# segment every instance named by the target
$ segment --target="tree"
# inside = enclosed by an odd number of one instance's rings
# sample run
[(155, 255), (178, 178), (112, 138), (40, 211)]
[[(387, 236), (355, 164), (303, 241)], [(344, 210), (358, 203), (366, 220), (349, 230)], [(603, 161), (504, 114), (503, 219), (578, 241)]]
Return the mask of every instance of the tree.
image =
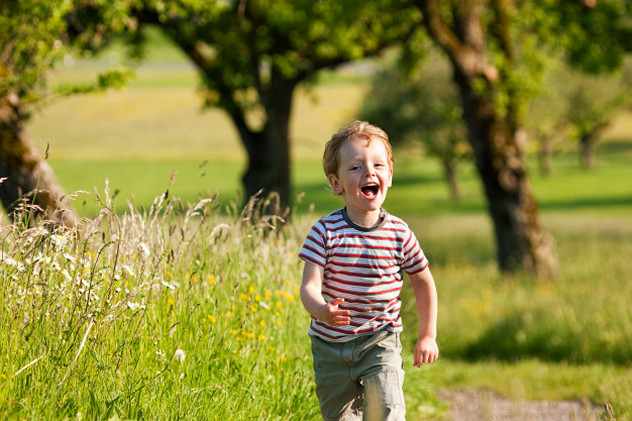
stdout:
[(591, 169), (594, 163), (594, 148), (601, 133), (609, 126), (611, 121), (617, 114), (632, 104), (632, 61), (627, 61), (628, 65), (613, 74), (601, 75), (593, 75), (580, 72), (568, 72), (566, 80), (562, 87), (567, 93), (565, 120), (570, 124), (570, 138), (579, 142), (581, 162), (585, 169)]
[(259, 194), (265, 198), (274, 193), (266, 212), (277, 215), (286, 215), (290, 201), (290, 139), (289, 128), (294, 90), (301, 82), (313, 82), (319, 70), (378, 53), (387, 47), (404, 39), (412, 32), (419, 13), (390, 0), (364, 1), (259, 0), (213, 3), (206, 1), (146, 0), (138, 15), (141, 22), (159, 24), (198, 68), (208, 105), (216, 105), (226, 111), (239, 134), (248, 156), (248, 164), (243, 179), (246, 198)]
[(449, 76), (448, 63), (433, 54), (429, 54), (410, 70), (410, 64), (405, 65), (399, 60), (389, 63), (374, 76), (369, 92), (365, 96), (359, 114), (359, 118), (370, 121), (386, 130), (394, 146), (410, 143), (420, 143), (427, 154), (440, 160), (452, 199), (458, 200), (460, 196), (457, 173), (459, 161), (471, 154), (471, 150), (466, 140), (461, 107), (456, 89)]
[(552, 141), (570, 140), (579, 143), (581, 163), (586, 169), (590, 169), (594, 161), (594, 147), (601, 133), (607, 128), (614, 117), (632, 104), (632, 61), (629, 59), (624, 62), (622, 67), (611, 73), (599, 74), (592, 74), (572, 68), (561, 60), (549, 69), (540, 93), (530, 104), (527, 119), (527, 129), (540, 142), (541, 166), (546, 174), (550, 172), (548, 155), (552, 153)]
[[(50, 93), (46, 86), (45, 75), (70, 49), (71, 44), (80, 49), (93, 49), (101, 45), (105, 34), (110, 33), (123, 21), (125, 1), (88, 1), (88, 7), (81, 1), (20, 0), (0, 3), (0, 200), (7, 212), (17, 219), (43, 217), (53, 222), (68, 225), (75, 223), (76, 215), (69, 202), (51, 167), (43, 158), (25, 129), (25, 122), (30, 116), (32, 105), (41, 103)], [(63, 94), (78, 92), (90, 92), (121, 84), (127, 72), (107, 71), (100, 75), (95, 83), (79, 86), (65, 87)], [(110, 10), (107, 22), (100, 22), (89, 27), (83, 26), (82, 12), (106, 5)]]
[(515, 43), (511, 36), (511, 17), (512, 7), (509, 2), (495, 1), (489, 4), (479, 1), (462, 1), (440, 2), (436, 0), (418, 0), (423, 16), (423, 21), (429, 35), (445, 52), (453, 67), (453, 77), (459, 89), (469, 141), (473, 150), (477, 169), (482, 181), (494, 227), (499, 266), (501, 270), (511, 272), (522, 269), (547, 277), (556, 272), (556, 261), (552, 238), (541, 226), (536, 202), (530, 186), (524, 159), (525, 149), (525, 136), (520, 122), (522, 105), (518, 86), (510, 80), (517, 65), (518, 55)]
[[(557, 262), (552, 238), (541, 225), (536, 201), (529, 182), (525, 161), (526, 136), (523, 122), (527, 101), (537, 91), (545, 62), (542, 55), (554, 49), (564, 49), (572, 62), (595, 71), (614, 68), (621, 63), (621, 54), (630, 44), (629, 3), (622, 0), (603, 2), (584, 0), (517, 2), (510, 0), (454, 0), (441, 2), (437, 0), (415, 0), (423, 15), (423, 22), (428, 34), (445, 53), (452, 64), (454, 80), (459, 89), (469, 141), (473, 149), (477, 169), (483, 184), (494, 229), (500, 270), (511, 272), (523, 269), (543, 277), (556, 273)], [(600, 41), (607, 42), (605, 48)]]
[(24, 123), (29, 115), (27, 108), (29, 104), (38, 101), (42, 89), (44, 73), (56, 63), (63, 51), (60, 37), (65, 24), (64, 17), (72, 5), (69, 1), (51, 2), (40, 0), (2, 2), (0, 6), (0, 69), (0, 175), (3, 181), (0, 187), (0, 199), (6, 211), (16, 217), (25, 212), (42, 215), (51, 220), (70, 225), (74, 220), (74, 212), (64, 199), (64, 193), (51, 168), (43, 159), (25, 130)]

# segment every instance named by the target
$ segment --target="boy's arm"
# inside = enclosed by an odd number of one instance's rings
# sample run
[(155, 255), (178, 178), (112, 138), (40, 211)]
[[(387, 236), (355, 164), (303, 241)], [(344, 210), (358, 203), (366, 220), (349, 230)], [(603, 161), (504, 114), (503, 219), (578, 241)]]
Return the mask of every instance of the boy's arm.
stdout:
[(436, 287), (430, 270), (427, 268), (420, 272), (409, 276), (414, 290), (420, 322), (419, 329), (419, 337), (414, 350), (414, 366), (420, 367), (424, 363), (433, 363), (438, 357), (439, 351), (436, 342), (437, 311), (438, 307)]
[(300, 297), (304, 306), (309, 313), (318, 320), (333, 326), (339, 326), (348, 325), (350, 321), (349, 311), (345, 310), (339, 310), (338, 305), (345, 301), (341, 298), (336, 298), (328, 304), (324, 299), (321, 291), (324, 274), (324, 270), (320, 267), (308, 262), (305, 262), (301, 287), (300, 288)]

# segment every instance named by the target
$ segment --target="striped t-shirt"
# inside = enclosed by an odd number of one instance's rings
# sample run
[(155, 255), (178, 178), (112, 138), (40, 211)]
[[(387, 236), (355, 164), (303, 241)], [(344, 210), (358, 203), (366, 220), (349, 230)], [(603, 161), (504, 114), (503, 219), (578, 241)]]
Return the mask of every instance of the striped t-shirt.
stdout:
[(344, 298), (344, 302), (338, 308), (350, 311), (350, 324), (345, 326), (331, 326), (312, 317), (309, 333), (328, 341), (343, 342), (353, 339), (358, 336), (382, 330), (397, 332), (402, 330), (400, 293), (403, 283), (403, 271), (412, 274), (422, 271), (429, 265), (414, 234), (404, 221), (383, 211), (384, 217), (379, 225), (368, 229), (355, 224), (348, 218), (344, 209), (339, 209), (324, 217), (314, 224), (299, 254), (300, 258), (324, 269), (322, 292), (324, 298), (328, 303), (336, 298)]

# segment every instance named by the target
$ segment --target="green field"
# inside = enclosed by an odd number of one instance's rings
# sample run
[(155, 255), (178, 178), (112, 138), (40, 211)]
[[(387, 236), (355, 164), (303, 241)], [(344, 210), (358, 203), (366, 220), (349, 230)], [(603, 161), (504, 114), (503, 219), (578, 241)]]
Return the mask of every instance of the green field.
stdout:
[[(59, 100), (37, 111), (27, 129), (42, 151), (50, 144), (50, 162), (66, 191), (88, 191), (73, 202), (80, 215), (95, 217), (79, 230), (58, 233), (10, 226), (2, 227), (2, 270), (0, 274), (0, 418), (9, 419), (152, 419), (319, 420), (313, 388), (306, 316), (297, 296), (301, 270), (296, 254), (312, 221), (341, 204), (328, 190), (319, 162), (326, 138), (353, 117), (367, 84), (350, 74), (329, 75), (321, 86), (298, 92), (292, 126), (294, 213), (292, 224), (279, 232), (241, 224), (234, 210), (246, 157), (228, 119), (218, 110), (200, 110), (194, 71), (175, 52), (159, 48), (137, 70), (137, 77), (122, 91)], [(574, 149), (555, 153), (552, 176), (539, 175), (535, 157), (530, 157), (531, 179), (545, 226), (555, 237), (560, 265), (559, 278), (540, 282), (525, 276), (502, 276), (497, 272), (491, 228), (477, 176), (470, 163), (462, 163), (460, 180), (463, 196), (458, 203), (450, 199), (438, 164), (414, 151), (397, 151), (394, 183), (385, 207), (412, 225), (430, 261), (439, 294), (439, 361), (416, 371), (411, 364), (416, 325), (411, 289), (404, 290), (404, 351), (408, 413), (411, 420), (440, 418), (446, 408), (434, 395), (443, 388), (475, 387), (495, 390), (512, 399), (589, 399), (594, 403), (610, 402), (619, 420), (632, 419), (632, 347), (631, 283), (632, 259), (632, 118), (624, 113), (600, 140), (595, 169), (585, 172)], [(53, 75), (56, 82), (83, 80), (121, 52), (114, 50), (97, 62), (80, 62)], [(166, 202), (151, 204), (168, 188), (170, 194)], [(213, 204), (199, 201), (220, 194)]]

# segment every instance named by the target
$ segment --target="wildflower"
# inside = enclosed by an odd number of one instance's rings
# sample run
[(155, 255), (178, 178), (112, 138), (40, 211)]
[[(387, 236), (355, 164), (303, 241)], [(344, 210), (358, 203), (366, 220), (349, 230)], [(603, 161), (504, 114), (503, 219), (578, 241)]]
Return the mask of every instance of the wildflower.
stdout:
[(266, 325), (265, 321), (261, 320), (259, 324), (261, 325), (259, 326), (265, 327)]
[(213, 315), (209, 315), (208, 317), (209, 319), (212, 323), (216, 323), (216, 319)]
[(186, 358), (185, 352), (181, 349), (177, 349), (174, 354), (174, 359), (179, 361), (183, 363)]
[(227, 314), (228, 317), (231, 317), (235, 314), (231, 311), (228, 311)]
[(183, 379), (185, 375), (184, 372), (180, 374), (179, 379), (182, 380)]
[(249, 291), (250, 293), (254, 293), (255, 291), (254, 287), (250, 286), (252, 287), (249, 287)]
[(275, 311), (275, 315), (276, 317), (280, 317), (281, 315), (282, 314), (278, 311)]
[(262, 301), (262, 302), (259, 303), (260, 306), (267, 310), (270, 310), (270, 306), (266, 303)]
[(254, 304), (252, 307), (251, 305), (251, 311), (254, 313), (256, 313), (258, 310), (256, 306), (255, 308)]
[(264, 341), (266, 339), (265, 335), (261, 334), (258, 337), (258, 338), (260, 341)]
[(164, 358), (166, 355), (163, 351), (159, 349), (160, 350), (155, 351), (156, 354)]
[(287, 361), (287, 358), (284, 356), (280, 356), (279, 359), (282, 363), (283, 362)]
[(51, 237), (53, 241), (55, 244), (56, 245), (60, 247), (64, 246), (66, 242), (66, 238), (64, 236), (57, 234)]
[(135, 274), (128, 265), (123, 265), (122, 268), (130, 277), (134, 277), (135, 275)]
[(71, 281), (72, 279), (71, 275), (69, 273), (66, 269), (63, 269), (61, 273), (65, 277), (67, 281)]
[(255, 301), (260, 302), (261, 300), (260, 294), (259, 296), (258, 293), (255, 297)]
[(141, 242), (138, 247), (139, 247), (141, 252), (144, 256), (145, 257), (149, 257), (150, 255), (150, 250), (149, 248), (146, 244)]
[(176, 302), (171, 298), (167, 298), (169, 299), (167, 301), (169, 305), (172, 305)]
[(13, 267), (17, 269), (18, 271), (23, 272), (25, 269), (24, 265), (22, 263), (15, 260), (12, 258), (8, 257), (4, 259), (5, 264), (6, 264)]
[(208, 277), (207, 281), (212, 284), (214, 284), (216, 281), (216, 279), (211, 273)]
[(281, 327), (282, 323), (280, 321), (276, 321), (276, 323), (277, 327)]

